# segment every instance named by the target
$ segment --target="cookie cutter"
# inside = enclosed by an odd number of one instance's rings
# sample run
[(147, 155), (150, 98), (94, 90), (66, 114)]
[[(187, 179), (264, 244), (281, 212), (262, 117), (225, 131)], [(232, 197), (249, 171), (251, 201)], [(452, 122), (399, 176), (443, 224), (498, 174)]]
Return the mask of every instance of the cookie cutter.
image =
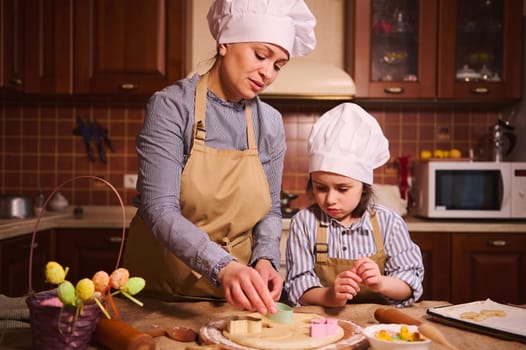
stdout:
[(277, 311), (275, 314), (267, 313), (266, 317), (269, 319), (278, 323), (282, 323), (287, 324), (292, 322), (293, 316), (293, 308), (290, 306), (286, 304), (280, 302), (276, 302), (275, 304)]

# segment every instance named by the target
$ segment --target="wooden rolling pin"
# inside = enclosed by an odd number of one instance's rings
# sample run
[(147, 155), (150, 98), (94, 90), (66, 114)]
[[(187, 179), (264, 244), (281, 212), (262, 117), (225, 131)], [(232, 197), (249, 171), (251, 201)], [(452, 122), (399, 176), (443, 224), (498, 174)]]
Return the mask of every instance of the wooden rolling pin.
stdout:
[(430, 324), (418, 320), (410, 316), (395, 308), (379, 308), (375, 310), (374, 315), (375, 319), (381, 323), (390, 323), (412, 325), (417, 325), (420, 333), (429, 339), (446, 347), (452, 350), (459, 350), (447, 340), (440, 330)]
[(94, 335), (94, 340), (112, 350), (155, 350), (155, 342), (151, 336), (118, 319), (108, 319), (103, 316), (98, 323)]

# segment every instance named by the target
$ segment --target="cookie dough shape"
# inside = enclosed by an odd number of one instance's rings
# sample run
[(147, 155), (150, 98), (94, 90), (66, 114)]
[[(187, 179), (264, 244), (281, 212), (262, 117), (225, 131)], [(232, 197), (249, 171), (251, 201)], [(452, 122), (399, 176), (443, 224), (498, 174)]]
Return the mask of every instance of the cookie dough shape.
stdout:
[[(296, 350), (313, 349), (334, 343), (343, 338), (345, 332), (339, 325), (336, 333), (330, 336), (314, 337), (310, 337), (310, 320), (315, 319), (323, 318), (322, 316), (314, 314), (300, 313), (294, 313), (292, 322), (287, 324), (278, 323), (263, 316), (263, 327), (261, 333), (233, 334), (229, 333), (225, 328), (223, 335), (238, 344), (256, 349), (266, 350), (270, 349), (277, 350)], [(261, 314), (252, 314), (249, 316), (261, 317)]]

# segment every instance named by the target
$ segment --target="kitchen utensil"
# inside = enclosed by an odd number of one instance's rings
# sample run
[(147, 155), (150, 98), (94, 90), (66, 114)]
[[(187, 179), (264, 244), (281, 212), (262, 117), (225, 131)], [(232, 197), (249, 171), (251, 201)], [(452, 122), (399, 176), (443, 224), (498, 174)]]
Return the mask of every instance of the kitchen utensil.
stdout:
[(514, 133), (513, 134), (514, 127), (512, 127), (508, 121), (504, 121), (500, 117), (495, 124), (490, 128), (490, 141), (492, 153), (492, 160), (496, 162), (502, 161), (504, 156), (506, 156), (510, 154), (514, 148), (516, 143), (516, 137)]
[(96, 119), (94, 122), (94, 123), (98, 133), (101, 135), (105, 142), (108, 148), (112, 153), (116, 151), (115, 150), (112, 142), (109, 137), (108, 132), (108, 130), (101, 125)]
[(101, 161), (104, 163), (108, 162), (107, 161), (106, 155), (103, 146), (102, 140), (102, 136), (99, 132), (94, 123), (92, 123), (88, 118), (86, 121), (90, 132), (93, 136), (95, 140), (96, 147)]
[(0, 219), (23, 219), (35, 216), (34, 215), (34, 208), (33, 201), (30, 197), (21, 195), (10, 195), (6, 194), (4, 195), (0, 195)]
[(111, 350), (119, 350), (123, 349), (128, 350), (133, 350), (137, 349), (144, 350), (155, 350), (155, 343), (153, 339), (149, 334), (142, 332), (121, 320), (113, 319), (101, 318), (97, 324), (94, 334), (94, 340)]
[(50, 201), (49, 204), (52, 210), (57, 211), (63, 211), (69, 204), (66, 198), (59, 192), (57, 192)]
[(92, 149), (90, 144), (92, 136), (90, 131), (88, 127), (84, 122), (80, 116), (77, 116), (76, 119), (77, 128), (74, 132), (74, 133), (82, 136), (85, 146), (87, 154), (90, 160), (94, 162), (95, 161), (95, 157)]
[(418, 330), (426, 337), (435, 342), (445, 346), (452, 350), (458, 350), (455, 346), (450, 343), (438, 329), (430, 324), (423, 322), (413, 318), (399, 310), (394, 308), (379, 308), (374, 311), (374, 316), (376, 320), (382, 323), (394, 323), (401, 324), (414, 325), (418, 326)]

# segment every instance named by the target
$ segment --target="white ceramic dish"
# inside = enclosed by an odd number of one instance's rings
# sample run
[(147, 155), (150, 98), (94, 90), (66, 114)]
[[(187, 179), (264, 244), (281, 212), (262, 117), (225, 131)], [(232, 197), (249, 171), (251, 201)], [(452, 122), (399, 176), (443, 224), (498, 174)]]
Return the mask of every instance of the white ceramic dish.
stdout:
[[(378, 324), (376, 325), (368, 326), (363, 331), (369, 341), (370, 347), (369, 349), (378, 350), (428, 350), (430, 347), (431, 341), (427, 339), (420, 341), (411, 342), (405, 341), (399, 341), (395, 340), (389, 341), (376, 338), (375, 334), (381, 330), (385, 330), (399, 334), (402, 324)], [(409, 332), (418, 332), (418, 326), (408, 325)]]

